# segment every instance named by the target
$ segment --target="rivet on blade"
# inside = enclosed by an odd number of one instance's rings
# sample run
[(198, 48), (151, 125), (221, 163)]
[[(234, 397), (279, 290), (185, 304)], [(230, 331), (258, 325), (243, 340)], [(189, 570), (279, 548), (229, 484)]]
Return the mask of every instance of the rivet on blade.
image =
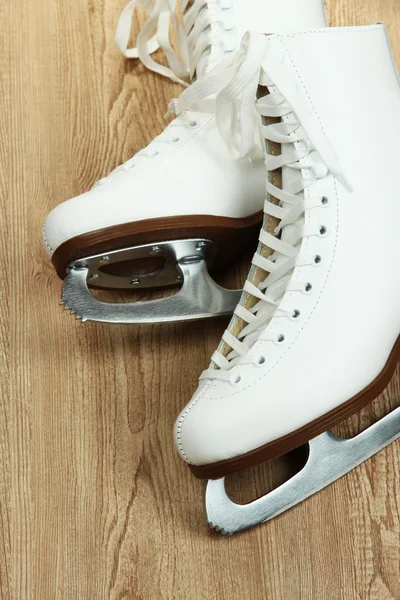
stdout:
[(87, 264), (85, 262), (81, 261), (76, 261), (78, 262), (75, 262), (70, 265), (70, 269), (83, 269), (87, 268)]
[(205, 246), (206, 248), (206, 243), (204, 242), (199, 242), (196, 247), (196, 251), (201, 251)]

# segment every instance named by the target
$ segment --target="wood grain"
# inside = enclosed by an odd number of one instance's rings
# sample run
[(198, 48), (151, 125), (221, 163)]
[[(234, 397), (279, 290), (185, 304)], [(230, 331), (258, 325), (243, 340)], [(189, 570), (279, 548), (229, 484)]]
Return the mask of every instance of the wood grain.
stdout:
[[(162, 130), (167, 101), (180, 90), (134, 62), (126, 63), (114, 48), (113, 33), (125, 0), (4, 0), (0, 4), (0, 221), (0, 368), (0, 599), (5, 600), (400, 600), (400, 474), (399, 443), (393, 445), (337, 483), (271, 523), (229, 539), (214, 535), (205, 527), (202, 499), (205, 486), (190, 475), (175, 453), (170, 436), (175, 417), (193, 393), (198, 375), (215, 347), (226, 323), (219, 321), (196, 325), (169, 325), (162, 327), (110, 327), (93, 324), (83, 326), (58, 307), (61, 285), (43, 251), (40, 232), (46, 214), (60, 202), (83, 191)], [(330, 24), (364, 24), (386, 20), (398, 65), (400, 61), (400, 8), (398, 0), (328, 1)], [(242, 475), (231, 482), (233, 496), (245, 500), (260, 494), (289, 473), (283, 462)], [(342, 429), (349, 432), (366, 425), (374, 415), (395, 406), (400, 390), (397, 377), (381, 399)], [(231, 278), (239, 280), (247, 266), (243, 264)]]

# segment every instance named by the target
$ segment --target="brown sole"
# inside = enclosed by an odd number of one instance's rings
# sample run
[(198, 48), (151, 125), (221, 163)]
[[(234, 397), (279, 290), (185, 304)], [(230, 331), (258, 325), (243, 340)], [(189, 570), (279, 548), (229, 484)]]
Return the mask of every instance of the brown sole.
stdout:
[[(232, 218), (203, 215), (180, 216), (138, 221), (101, 229), (96, 231), (74, 237), (60, 245), (54, 253), (52, 259), (53, 264), (60, 278), (64, 278), (67, 273), (67, 267), (71, 262), (89, 256), (126, 248), (137, 245), (174, 240), (196, 238), (208, 239), (215, 242), (218, 247), (218, 252), (213, 264), (213, 269), (218, 269), (228, 265), (256, 244), (263, 218), (263, 211), (259, 212), (245, 218)], [(133, 272), (142, 272), (147, 269), (142, 260), (138, 265), (123, 265), (124, 270), (133, 268)], [(148, 263), (147, 267), (150, 273), (160, 266)]]
[(400, 357), (400, 338), (399, 336), (384, 368), (375, 380), (354, 397), (317, 419), (297, 430), (263, 446), (237, 457), (202, 466), (189, 465), (192, 472), (199, 479), (218, 479), (228, 475), (260, 464), (287, 453), (301, 446), (317, 436), (330, 429), (360, 410), (371, 402), (381, 394), (387, 386), (393, 375)]

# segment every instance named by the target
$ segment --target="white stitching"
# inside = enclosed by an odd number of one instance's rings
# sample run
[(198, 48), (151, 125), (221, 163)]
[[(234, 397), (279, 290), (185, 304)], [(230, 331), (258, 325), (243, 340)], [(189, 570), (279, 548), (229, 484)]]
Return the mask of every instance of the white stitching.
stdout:
[(327, 27), (323, 29), (318, 30), (295, 32), (291, 33), (277, 34), (273, 34), (269, 36), (269, 39), (278, 38), (294, 38), (299, 36), (308, 35), (326, 35), (335, 34), (337, 37), (339, 34), (344, 35), (348, 33), (363, 33), (371, 31), (380, 31), (385, 30), (385, 26), (378, 24), (373, 26), (338, 27)]
[(200, 399), (204, 397), (204, 392), (212, 386), (211, 380), (204, 388), (203, 392), (196, 397), (191, 400), (186, 407), (179, 418), (177, 424), (176, 432), (177, 442), (182, 455), (186, 462), (190, 464), (194, 464), (188, 457), (185, 452), (183, 447), (181, 434), (183, 428), (183, 424), (187, 415), (190, 411), (197, 403)]
[(53, 249), (49, 244), (46, 235), (46, 229), (44, 224), (43, 227), (43, 239), (46, 246), (51, 253), (55, 252), (54, 251)]

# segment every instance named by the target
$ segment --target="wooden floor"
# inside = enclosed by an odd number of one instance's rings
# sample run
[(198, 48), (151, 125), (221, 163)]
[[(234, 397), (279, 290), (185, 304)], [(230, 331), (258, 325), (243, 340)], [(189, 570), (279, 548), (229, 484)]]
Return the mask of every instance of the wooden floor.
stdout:
[[(1, 0), (0, 5), (1, 52), (0, 57), (0, 358), (1, 364), (0, 471), (0, 600), (400, 600), (400, 447), (397, 443), (312, 499), (270, 523), (230, 539), (211, 533), (204, 523), (203, 484), (194, 479), (174, 451), (171, 433), (173, 421), (196, 387), (197, 375), (206, 365), (227, 322), (142, 328), (81, 324), (58, 306), (61, 284), (42, 250), (41, 229), (46, 214), (63, 200), (86, 190), (100, 177), (133, 154), (161, 130), (168, 100), (180, 90), (134, 63), (127, 64), (113, 46), (113, 33), (125, 0)], [(400, 0), (329, 0), (328, 13), (331, 24), (365, 24), (386, 20), (397, 61), (400, 66)], [(284, 463), (246, 474), (230, 483), (233, 496), (244, 501), (256, 496), (286, 475)], [(399, 379), (395, 379), (383, 398), (341, 430), (355, 430), (395, 404), (400, 391)], [(246, 267), (242, 265), (231, 278), (239, 280)]]

